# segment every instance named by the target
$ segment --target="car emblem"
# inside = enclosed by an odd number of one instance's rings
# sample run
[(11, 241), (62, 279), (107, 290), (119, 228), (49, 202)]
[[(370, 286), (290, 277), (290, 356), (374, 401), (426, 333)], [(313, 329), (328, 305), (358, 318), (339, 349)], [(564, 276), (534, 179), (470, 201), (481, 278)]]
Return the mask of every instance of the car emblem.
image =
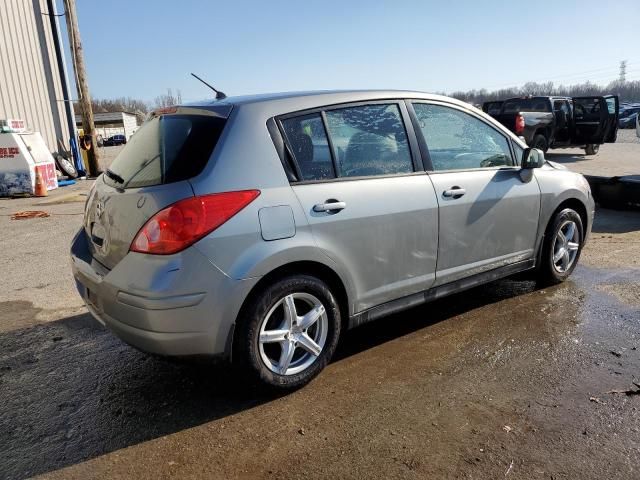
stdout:
[(95, 210), (95, 214), (96, 218), (100, 219), (102, 216), (104, 212), (104, 204), (101, 199), (96, 203)]

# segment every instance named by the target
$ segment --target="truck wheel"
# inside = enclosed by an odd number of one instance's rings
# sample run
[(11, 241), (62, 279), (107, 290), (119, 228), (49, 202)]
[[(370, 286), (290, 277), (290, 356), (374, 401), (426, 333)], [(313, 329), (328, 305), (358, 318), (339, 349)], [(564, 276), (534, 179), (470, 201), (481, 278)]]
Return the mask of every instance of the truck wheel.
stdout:
[(538, 134), (534, 136), (532, 144), (533, 148), (536, 148), (541, 150), (545, 153), (547, 152), (548, 148), (548, 144), (547, 140), (545, 136), (541, 134)]
[(587, 144), (585, 148), (585, 154), (588, 155), (595, 155), (598, 153), (600, 144)]

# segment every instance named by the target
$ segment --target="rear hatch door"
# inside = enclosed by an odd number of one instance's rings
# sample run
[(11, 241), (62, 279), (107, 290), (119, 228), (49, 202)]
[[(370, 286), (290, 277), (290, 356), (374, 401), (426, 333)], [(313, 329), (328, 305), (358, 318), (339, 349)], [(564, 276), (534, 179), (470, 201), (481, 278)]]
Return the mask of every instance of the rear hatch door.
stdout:
[(135, 236), (148, 219), (164, 208), (180, 200), (194, 195), (189, 179), (199, 174), (210, 159), (232, 107), (227, 105), (214, 110), (189, 107), (165, 109), (153, 115), (132, 137), (104, 174), (98, 178), (88, 199), (85, 211), (84, 227), (94, 258), (110, 270), (125, 257)]

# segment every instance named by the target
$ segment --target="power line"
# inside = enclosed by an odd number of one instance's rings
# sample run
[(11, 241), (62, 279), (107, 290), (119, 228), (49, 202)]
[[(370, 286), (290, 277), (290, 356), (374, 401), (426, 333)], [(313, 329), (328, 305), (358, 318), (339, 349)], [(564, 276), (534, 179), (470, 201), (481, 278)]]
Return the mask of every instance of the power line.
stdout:
[[(573, 77), (583, 78), (587, 76), (594, 78), (593, 75), (587, 75), (589, 74), (598, 73), (595, 78), (602, 77), (602, 75), (609, 76), (617, 76), (615, 72), (619, 72), (619, 67), (608, 66), (584, 71), (551, 76), (545, 79), (531, 80), (527, 80), (516, 82), (506, 83), (498, 85), (493, 85), (482, 87), (486, 89), (494, 89), (507, 88), (531, 82), (538, 83), (552, 81), (556, 81), (562, 79), (567, 79)], [(640, 65), (640, 59), (634, 59), (634, 60), (626, 62), (626, 66), (633, 65), (633, 66)], [(575, 82), (580, 80), (571, 80)]]

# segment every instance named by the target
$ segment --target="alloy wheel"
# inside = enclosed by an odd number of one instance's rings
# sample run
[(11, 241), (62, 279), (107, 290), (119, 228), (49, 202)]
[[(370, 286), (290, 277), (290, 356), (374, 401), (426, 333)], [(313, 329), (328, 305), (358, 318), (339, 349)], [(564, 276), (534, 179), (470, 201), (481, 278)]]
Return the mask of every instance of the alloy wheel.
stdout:
[(568, 271), (572, 266), (577, 256), (580, 244), (580, 235), (578, 227), (574, 221), (567, 220), (562, 223), (555, 236), (552, 248), (553, 256), (552, 261), (557, 272), (564, 273)]
[(260, 357), (267, 368), (280, 375), (293, 375), (303, 371), (313, 364), (322, 352), (327, 338), (328, 326), (328, 319), (325, 307), (319, 299), (313, 295), (303, 292), (298, 292), (287, 295), (276, 303), (268, 312), (261, 324), (258, 342)]

